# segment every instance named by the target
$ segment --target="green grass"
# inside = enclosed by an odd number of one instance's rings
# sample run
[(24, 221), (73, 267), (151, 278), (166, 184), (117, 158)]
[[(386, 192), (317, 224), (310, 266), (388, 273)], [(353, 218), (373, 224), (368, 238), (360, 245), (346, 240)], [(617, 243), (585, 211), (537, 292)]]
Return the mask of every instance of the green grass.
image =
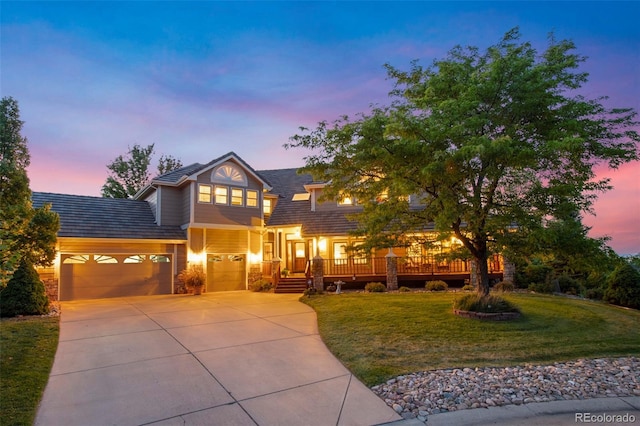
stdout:
[(503, 296), (518, 306), (523, 314), (520, 319), (504, 322), (493, 322), (457, 317), (452, 312), (453, 300), (460, 296), (453, 293), (400, 293), (378, 294), (349, 293), (340, 295), (326, 295), (300, 299), (316, 309), (320, 334), (327, 346), (350, 370), (368, 386), (379, 384), (392, 377), (407, 373), (433, 369), (490, 366), (510, 366), (531, 363), (548, 363), (585, 358), (638, 355), (640, 351), (640, 311), (624, 309), (600, 303), (554, 296), (531, 294), (513, 294)]
[(59, 333), (59, 322), (57, 317), (26, 317), (15, 319), (3, 319), (0, 323), (0, 414), (0, 425), (30, 425), (34, 423), (37, 408), (48, 379), (57, 346)]

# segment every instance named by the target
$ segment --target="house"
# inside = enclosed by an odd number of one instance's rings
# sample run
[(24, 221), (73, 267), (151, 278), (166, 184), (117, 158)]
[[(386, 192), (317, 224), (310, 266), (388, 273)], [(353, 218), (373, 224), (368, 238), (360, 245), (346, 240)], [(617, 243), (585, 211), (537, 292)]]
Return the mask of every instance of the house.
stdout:
[[(319, 201), (324, 184), (292, 169), (256, 171), (236, 154), (231, 152), (205, 164), (193, 164), (155, 178), (132, 199), (119, 199), (34, 192), (32, 197), (35, 208), (49, 202), (60, 217), (56, 260), (53, 267), (38, 271), (49, 287), (51, 296), (64, 300), (173, 293), (184, 291), (176, 275), (190, 265), (203, 266), (207, 276), (206, 291), (222, 291), (246, 289), (250, 281), (262, 277), (278, 280), (278, 270), (288, 269), (293, 275), (309, 273), (310, 260), (317, 256), (326, 259), (326, 281), (348, 277), (354, 281), (385, 279), (384, 251), (359, 258), (350, 257), (345, 248), (352, 242), (348, 234), (355, 226), (345, 215), (360, 208), (348, 199), (323, 203)], [(399, 273), (424, 279), (423, 274), (454, 274), (458, 278), (469, 274), (467, 262), (449, 263), (447, 270), (438, 271), (433, 253), (413, 253), (401, 248), (398, 254), (418, 265), (416, 270), (409, 269), (409, 262), (401, 262)], [(433, 268), (425, 269), (431, 261)]]

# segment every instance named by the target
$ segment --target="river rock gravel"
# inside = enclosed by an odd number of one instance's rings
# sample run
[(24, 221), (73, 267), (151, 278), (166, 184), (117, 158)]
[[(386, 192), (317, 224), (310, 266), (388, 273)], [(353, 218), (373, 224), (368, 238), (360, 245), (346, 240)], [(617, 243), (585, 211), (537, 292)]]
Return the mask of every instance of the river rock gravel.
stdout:
[(513, 367), (491, 367), (450, 369), (426, 371), (409, 374), (390, 379), (386, 383), (372, 387), (373, 391), (405, 419), (416, 418), (421, 421), (426, 421), (428, 415), (451, 411), (513, 404), (517, 405), (538, 402), (624, 396), (640, 396), (640, 358), (634, 357), (618, 358), (586, 359), (549, 365), (528, 365)]

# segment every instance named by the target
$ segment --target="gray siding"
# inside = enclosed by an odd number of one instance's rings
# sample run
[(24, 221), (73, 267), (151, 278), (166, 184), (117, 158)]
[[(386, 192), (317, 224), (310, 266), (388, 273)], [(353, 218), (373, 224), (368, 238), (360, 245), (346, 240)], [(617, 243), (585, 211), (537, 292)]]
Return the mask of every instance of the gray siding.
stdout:
[(159, 225), (158, 220), (157, 199), (157, 194), (158, 190), (152, 192), (149, 196), (145, 198), (145, 201), (149, 204), (155, 219)]
[(160, 206), (161, 212), (160, 217), (161, 225), (181, 225), (185, 223), (183, 220), (182, 213), (183, 206), (182, 205), (182, 195), (180, 189), (169, 187), (162, 187), (159, 189), (161, 200)]
[[(263, 222), (262, 217), (262, 204), (259, 202), (257, 208), (243, 206), (219, 205), (212, 203), (202, 203), (194, 202), (194, 223), (201, 223), (227, 225), (256, 226), (262, 226)], [(229, 186), (229, 197), (232, 188), (252, 189), (258, 191), (259, 201), (261, 199), (262, 186), (260, 182), (248, 176), (248, 181), (246, 187), (231, 184), (222, 186)], [(206, 172), (198, 176), (196, 184), (217, 185), (211, 182), (211, 176), (210, 172)]]

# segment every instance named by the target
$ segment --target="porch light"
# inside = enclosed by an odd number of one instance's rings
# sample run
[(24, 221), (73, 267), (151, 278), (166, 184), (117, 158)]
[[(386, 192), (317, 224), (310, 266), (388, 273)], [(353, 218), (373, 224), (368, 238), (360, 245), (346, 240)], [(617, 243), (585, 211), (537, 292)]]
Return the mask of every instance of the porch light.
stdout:
[(318, 247), (319, 251), (324, 252), (325, 252), (327, 247), (327, 243), (326, 239), (321, 237), (318, 241)]
[(201, 264), (203, 260), (203, 254), (201, 253), (190, 252), (187, 257), (187, 259), (188, 263), (193, 264)]

